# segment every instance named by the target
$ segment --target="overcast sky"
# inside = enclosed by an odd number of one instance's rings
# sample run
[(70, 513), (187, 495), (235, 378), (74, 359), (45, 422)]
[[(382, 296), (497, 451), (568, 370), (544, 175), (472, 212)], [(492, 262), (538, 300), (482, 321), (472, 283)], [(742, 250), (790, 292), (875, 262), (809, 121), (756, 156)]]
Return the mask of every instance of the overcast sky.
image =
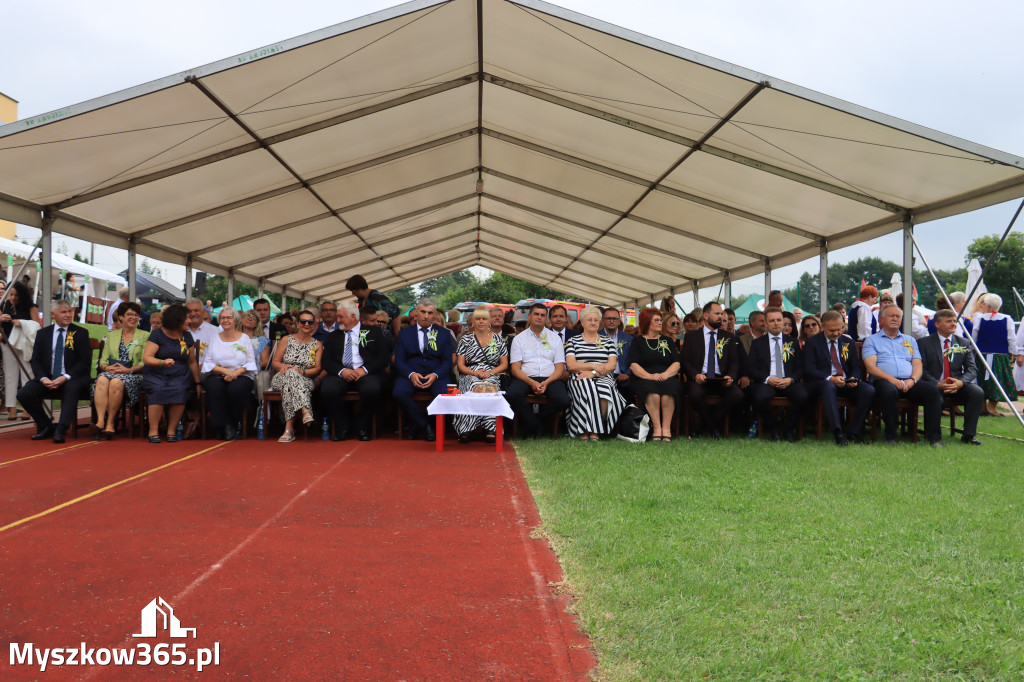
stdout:
[[(1024, 95), (1021, 90), (1022, 62), (1017, 49), (1020, 26), (1024, 25), (1024, 2), (983, 0), (972, 2), (899, 0), (834, 3), (806, 0), (722, 0), (715, 2), (636, 0), (561, 0), (556, 4), (693, 50), (925, 126), (1024, 157)], [(294, 0), (286, 3), (263, 0), (180, 0), (170, 3), (111, 0), (55, 0), (4, 4), (4, 58), (0, 65), (0, 92), (19, 101), (19, 117), (32, 116), (149, 81), (395, 5), (390, 0)], [(1015, 202), (932, 223), (917, 228), (932, 266), (950, 268), (962, 266), (964, 250), (974, 237), (1003, 231), (1017, 206)], [(901, 238), (892, 236), (833, 253), (832, 261), (843, 262), (865, 256), (890, 254), (900, 260)], [(126, 252), (97, 246), (97, 266), (119, 271), (127, 264)], [(817, 271), (816, 260), (774, 271), (774, 285), (794, 283), (804, 270)], [(735, 294), (760, 289), (759, 278), (736, 283)], [(184, 268), (171, 266), (171, 280), (180, 285)], [(71, 250), (88, 250), (86, 244), (69, 239)], [(19, 236), (32, 232), (20, 227)]]

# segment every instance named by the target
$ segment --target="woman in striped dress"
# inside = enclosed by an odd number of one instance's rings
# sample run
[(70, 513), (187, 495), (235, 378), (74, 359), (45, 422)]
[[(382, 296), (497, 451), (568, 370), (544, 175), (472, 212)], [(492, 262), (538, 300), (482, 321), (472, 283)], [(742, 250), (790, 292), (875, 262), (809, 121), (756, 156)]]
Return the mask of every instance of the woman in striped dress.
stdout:
[(991, 292), (982, 296), (977, 305), (979, 311), (973, 317), (973, 337), (992, 369), (991, 374), (979, 366), (980, 375), (979, 383), (984, 390), (988, 401), (987, 413), (998, 417), (997, 405), (1002, 399), (997, 383), (1003, 387), (1011, 401), (1016, 401), (1017, 397), (1016, 387), (1013, 375), (1013, 368), (1017, 355), (1024, 352), (1017, 348), (1016, 332), (1013, 318), (999, 312), (1002, 304), (1001, 297)]
[(617, 388), (614, 374), (617, 366), (617, 354), (614, 340), (598, 333), (602, 317), (600, 309), (590, 305), (581, 312), (582, 333), (567, 341), (565, 352), (567, 370), (572, 374), (567, 387), (570, 398), (570, 405), (567, 416), (569, 435), (585, 441), (597, 441), (600, 435), (611, 433), (625, 406), (625, 401)]
[[(492, 332), (489, 325), (489, 312), (487, 306), (481, 305), (474, 310), (468, 321), (471, 331), (463, 335), (457, 346), (456, 355), (456, 363), (459, 374), (458, 384), (460, 392), (465, 393), (476, 391), (497, 392), (500, 388), (500, 377), (509, 368), (507, 345), (501, 336)], [(485, 434), (484, 438), (486, 443), (495, 443), (496, 420), (493, 416), (456, 415), (454, 419), (454, 425), (459, 437), (459, 443), (468, 443), (473, 431), (482, 428)]]

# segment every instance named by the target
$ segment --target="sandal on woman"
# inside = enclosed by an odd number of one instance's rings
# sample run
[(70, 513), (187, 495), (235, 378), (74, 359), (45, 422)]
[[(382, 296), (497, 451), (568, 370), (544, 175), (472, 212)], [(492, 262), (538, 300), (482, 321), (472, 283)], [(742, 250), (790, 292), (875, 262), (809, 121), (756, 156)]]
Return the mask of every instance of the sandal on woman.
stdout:
[(102, 440), (107, 441), (112, 441), (115, 435), (114, 431), (101, 430), (99, 434)]
[(664, 439), (663, 438), (662, 436), (652, 436), (651, 440), (660, 442)]
[(304, 425), (308, 425), (314, 423), (314, 418), (310, 410), (306, 408), (302, 408), (302, 421)]
[(169, 443), (177, 442), (178, 440), (176, 434), (170, 434), (165, 437), (165, 441)]
[(146, 439), (150, 443), (160, 443), (162, 438), (158, 435), (151, 435)]
[(672, 437), (670, 436), (662, 436), (661, 440), (663, 441), (661, 442), (672, 442)]
[(282, 435), (278, 440), (279, 443), (289, 443), (295, 441), (295, 435), (293, 431), (286, 429)]

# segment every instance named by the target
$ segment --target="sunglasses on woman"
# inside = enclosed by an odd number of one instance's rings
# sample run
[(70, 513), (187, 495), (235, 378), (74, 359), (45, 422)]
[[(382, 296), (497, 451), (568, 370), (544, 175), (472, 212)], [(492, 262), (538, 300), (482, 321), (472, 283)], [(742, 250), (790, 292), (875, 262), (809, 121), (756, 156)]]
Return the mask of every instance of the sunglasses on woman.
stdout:
[(304, 325), (311, 325), (315, 323), (315, 320), (311, 319), (300, 319), (299, 318), (298, 323)]

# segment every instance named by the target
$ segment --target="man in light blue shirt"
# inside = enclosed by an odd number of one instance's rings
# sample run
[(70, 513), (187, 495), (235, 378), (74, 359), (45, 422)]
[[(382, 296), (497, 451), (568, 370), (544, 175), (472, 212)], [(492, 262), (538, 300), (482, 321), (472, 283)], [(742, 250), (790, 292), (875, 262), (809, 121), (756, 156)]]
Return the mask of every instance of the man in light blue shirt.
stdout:
[(935, 383), (921, 380), (923, 369), (922, 359), (916, 340), (901, 332), (902, 310), (894, 304), (883, 306), (879, 313), (880, 331), (867, 337), (862, 347), (862, 357), (867, 374), (872, 377), (883, 416), (887, 444), (897, 443), (897, 400), (902, 397), (915, 401), (924, 407), (924, 420), (926, 436), (933, 447), (942, 447), (940, 422), (942, 406), (941, 392)]

